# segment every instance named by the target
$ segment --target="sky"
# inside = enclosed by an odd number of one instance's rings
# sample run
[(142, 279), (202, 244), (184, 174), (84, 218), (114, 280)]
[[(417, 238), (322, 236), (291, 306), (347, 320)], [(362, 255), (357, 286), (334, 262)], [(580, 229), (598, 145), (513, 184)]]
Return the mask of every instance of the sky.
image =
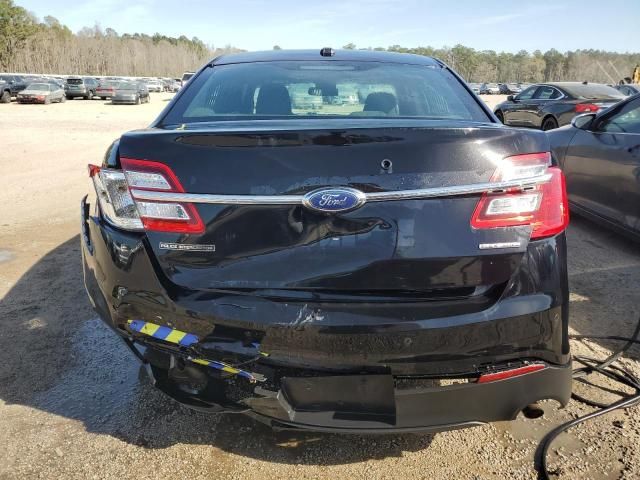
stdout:
[(111, 27), (119, 33), (157, 33), (177, 37), (183, 34), (190, 38), (196, 36), (214, 48), (229, 45), (249, 50), (266, 50), (278, 45), (284, 48), (320, 48), (324, 46), (339, 48), (351, 41), (359, 47), (386, 47), (396, 44), (409, 47), (422, 46), (440, 47), (461, 44), (480, 50), (513, 51), (557, 48), (561, 51), (590, 48), (622, 52), (640, 50), (640, 0), (619, 0), (610, 4), (601, 0), (541, 0), (537, 1), (481, 0), (243, 0), (75, 0), (13, 0), (41, 19), (50, 14), (76, 32), (83, 27), (98, 24), (103, 28)]

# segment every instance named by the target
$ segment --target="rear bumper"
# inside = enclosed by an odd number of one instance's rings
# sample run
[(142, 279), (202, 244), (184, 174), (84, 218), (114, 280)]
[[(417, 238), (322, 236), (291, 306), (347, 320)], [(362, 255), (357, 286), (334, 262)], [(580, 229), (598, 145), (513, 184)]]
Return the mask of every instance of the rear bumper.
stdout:
[[(286, 390), (280, 390), (274, 397), (250, 401), (252, 416), (277, 428), (294, 428), (333, 432), (362, 433), (409, 432), (415, 431), (433, 432), (474, 426), (495, 421), (512, 420), (528, 405), (542, 399), (554, 399), (564, 406), (569, 400), (571, 393), (571, 370), (568, 365), (560, 367), (548, 367), (540, 371), (501, 381), (480, 384), (474, 383), (402, 390), (393, 387), (395, 381), (391, 378), (386, 380), (393, 389), (383, 411), (372, 413), (371, 406), (366, 404), (344, 411), (330, 407), (321, 411), (311, 411), (298, 408), (290, 401)], [(344, 377), (324, 377), (321, 382), (305, 380), (304, 385), (309, 391), (343, 396)], [(362, 377), (347, 377), (352, 384), (358, 384)], [(361, 397), (364, 404), (368, 397)]]
[[(144, 235), (120, 231), (89, 214), (88, 205), (82, 204), (82, 249), (85, 286), (95, 308), (105, 322), (127, 341), (143, 345), (150, 361), (147, 367), (157, 387), (184, 404), (212, 411), (241, 411), (276, 427), (350, 432), (421, 431), (449, 429), (514, 418), (526, 405), (545, 398), (567, 403), (571, 388), (570, 358), (567, 331), (568, 322), (564, 235), (531, 244), (519, 276), (491, 308), (476, 313), (455, 315), (445, 308), (440, 316), (403, 322), (404, 312), (416, 310), (416, 305), (375, 305), (379, 315), (372, 315), (372, 305), (359, 310), (353, 306), (326, 308), (323, 316), (316, 315), (314, 305), (278, 302), (248, 295), (186, 291), (167, 281), (148, 252)], [(138, 319), (196, 334), (202, 341), (188, 348), (141, 336), (127, 327), (128, 319)], [(255, 384), (188, 363), (193, 356), (235, 364), (249, 361), (247, 368), (265, 377), (267, 382)], [(484, 384), (475, 383), (480, 374), (530, 363), (543, 363), (547, 368), (518, 377)], [(186, 376), (195, 374), (196, 382), (207, 386), (184, 389), (168, 371), (177, 364)], [(363, 385), (363, 389), (351, 392), (347, 407), (330, 392), (345, 392), (349, 385)], [(466, 383), (443, 386), (431, 384), (454, 378), (464, 378)], [(390, 313), (380, 314), (384, 309), (397, 311), (394, 323), (389, 322)], [(304, 398), (303, 391), (317, 392), (317, 397)], [(368, 400), (372, 397), (381, 399), (379, 405)], [(269, 357), (259, 357), (260, 352), (267, 352)]]

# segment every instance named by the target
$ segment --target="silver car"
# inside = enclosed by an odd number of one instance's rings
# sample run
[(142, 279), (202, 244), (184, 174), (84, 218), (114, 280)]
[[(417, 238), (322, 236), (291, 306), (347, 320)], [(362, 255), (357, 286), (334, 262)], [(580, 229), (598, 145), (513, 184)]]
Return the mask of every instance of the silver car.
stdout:
[(65, 90), (57, 84), (53, 83), (32, 83), (25, 88), (25, 89), (18, 93), (17, 98), (18, 103), (36, 103), (49, 104), (53, 102), (61, 103), (65, 101)]

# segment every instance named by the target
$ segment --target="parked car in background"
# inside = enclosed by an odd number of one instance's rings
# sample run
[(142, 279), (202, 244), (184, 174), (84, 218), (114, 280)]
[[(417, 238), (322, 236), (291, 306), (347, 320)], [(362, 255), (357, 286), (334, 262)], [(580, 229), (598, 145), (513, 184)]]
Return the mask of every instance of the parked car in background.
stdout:
[(145, 82), (148, 90), (150, 92), (158, 92), (158, 93), (163, 91), (163, 85), (161, 81), (156, 79), (150, 79)]
[(184, 72), (181, 81), (183, 87), (192, 77), (193, 77), (195, 73), (193, 72)]
[(150, 98), (149, 91), (147, 85), (143, 82), (119, 82), (115, 88), (114, 94), (112, 97), (112, 104), (133, 104), (150, 103)]
[(520, 84), (512, 83), (502, 83), (498, 85), (499, 87), (499, 93), (505, 95), (517, 94), (521, 92), (522, 90)]
[(175, 80), (171, 80), (168, 87), (168, 92), (176, 92), (180, 90), (181, 86), (180, 82)]
[(475, 94), (478, 95), (480, 94), (480, 84), (478, 83), (469, 83), (468, 85)]
[[(149, 128), (126, 133), (110, 146), (103, 162), (88, 169), (95, 188), (82, 201), (81, 239), (85, 287), (98, 314), (143, 360), (155, 386), (178, 401), (211, 412), (243, 412), (274, 427), (354, 433), (410, 432), (443, 430), (514, 418), (529, 404), (549, 397), (565, 405), (571, 397), (572, 376), (568, 332), (568, 290), (565, 228), (568, 222), (563, 175), (551, 156), (544, 132), (503, 127), (456, 73), (438, 60), (423, 56), (387, 52), (325, 49), (231, 54), (216, 58), (190, 80)], [(293, 105), (290, 91), (308, 99)], [(353, 95), (352, 104), (332, 100)], [(316, 110), (314, 98), (324, 103)]]
[(496, 106), (494, 111), (499, 120), (506, 125), (513, 126), (539, 128), (543, 130), (551, 130), (570, 123), (571, 119), (578, 114), (594, 112), (608, 108), (623, 99), (624, 95), (612, 87), (602, 84), (582, 82), (557, 82), (555, 83), (537, 84), (529, 87), (519, 94), (514, 96), (509, 96), (506, 101)]
[(483, 83), (480, 87), (479, 92), (480, 90), (480, 94), (487, 95), (494, 94), (498, 94), (501, 92), (497, 83)]
[(102, 80), (99, 84), (96, 89), (96, 96), (97, 96), (104, 100), (107, 99), (111, 99), (113, 96), (116, 88), (119, 82), (112, 80)]
[(90, 101), (96, 93), (98, 85), (98, 81), (93, 78), (87, 77), (70, 77), (66, 79), (64, 91), (65, 89), (66, 99), (82, 98)]
[(46, 83), (32, 83), (25, 89), (18, 93), (17, 100), (20, 103), (36, 103), (49, 104), (54, 102), (61, 103), (65, 101), (65, 94), (64, 89), (55, 83)]
[(631, 96), (640, 93), (640, 85), (636, 84), (617, 84), (619, 85), (614, 85), (613, 87), (624, 95), (627, 96)]
[(23, 90), (27, 87), (27, 83), (24, 78), (18, 75), (7, 74), (0, 75), (0, 79), (6, 82), (10, 87), (11, 96), (16, 97), (19, 92)]
[(574, 211), (589, 218), (640, 240), (640, 97), (633, 96), (604, 111), (576, 116), (570, 125), (548, 133), (553, 152), (565, 174), (570, 207)]

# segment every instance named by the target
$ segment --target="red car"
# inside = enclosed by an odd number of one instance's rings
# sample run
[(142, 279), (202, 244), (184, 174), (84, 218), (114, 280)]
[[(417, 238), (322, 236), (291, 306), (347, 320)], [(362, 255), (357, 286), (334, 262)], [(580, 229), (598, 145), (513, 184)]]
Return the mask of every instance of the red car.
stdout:
[(94, 94), (104, 100), (105, 99), (109, 99), (113, 97), (115, 92), (115, 88), (119, 82), (111, 81), (107, 81), (105, 82), (101, 82), (96, 89), (96, 94)]

